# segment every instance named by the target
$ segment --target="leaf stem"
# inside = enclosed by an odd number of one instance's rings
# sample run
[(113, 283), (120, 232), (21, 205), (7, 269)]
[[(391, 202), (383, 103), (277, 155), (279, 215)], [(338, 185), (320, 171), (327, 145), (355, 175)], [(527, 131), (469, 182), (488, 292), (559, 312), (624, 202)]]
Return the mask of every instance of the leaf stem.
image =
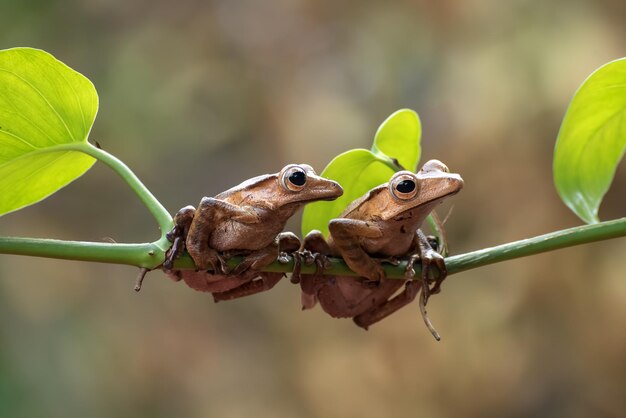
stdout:
[(154, 217), (161, 230), (163, 237), (173, 226), (172, 216), (169, 213), (149, 190), (130, 169), (129, 167), (116, 157), (100, 148), (98, 148), (87, 142), (81, 142), (79, 143), (70, 143), (68, 148), (82, 152), (95, 158), (107, 165), (123, 179), (135, 193)]
[(73, 142), (45, 148), (37, 151), (41, 153), (63, 151), (77, 151), (90, 155), (108, 166), (120, 176), (131, 188), (154, 217), (161, 231), (161, 236), (157, 241), (150, 243), (129, 244), (71, 241), (15, 237), (0, 237), (0, 253), (99, 262), (134, 265), (139, 267), (151, 269), (158, 267), (163, 261), (165, 257), (165, 253), (170, 246), (165, 235), (173, 226), (173, 221), (169, 213), (131, 170), (119, 159), (103, 150), (85, 142)]

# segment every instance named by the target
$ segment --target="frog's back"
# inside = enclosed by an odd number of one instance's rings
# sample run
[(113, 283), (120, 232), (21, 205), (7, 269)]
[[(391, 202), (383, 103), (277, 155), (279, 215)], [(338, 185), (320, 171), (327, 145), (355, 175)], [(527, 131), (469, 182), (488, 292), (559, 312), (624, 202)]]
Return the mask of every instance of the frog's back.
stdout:
[(387, 183), (382, 185), (374, 188), (370, 190), (359, 198), (350, 203), (339, 216), (341, 218), (359, 218), (358, 209), (362, 207), (364, 203), (372, 200), (375, 196), (383, 191), (387, 188)]

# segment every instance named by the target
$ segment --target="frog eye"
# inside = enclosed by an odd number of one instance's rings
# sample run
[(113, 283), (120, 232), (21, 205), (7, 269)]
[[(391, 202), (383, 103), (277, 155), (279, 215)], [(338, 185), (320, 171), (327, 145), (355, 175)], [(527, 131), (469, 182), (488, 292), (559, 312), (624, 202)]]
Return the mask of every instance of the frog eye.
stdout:
[(283, 174), (281, 180), (283, 187), (291, 191), (298, 191), (302, 190), (305, 185), (307, 180), (307, 176), (305, 170), (299, 166), (289, 166), (284, 169)]
[(409, 200), (413, 198), (417, 195), (418, 189), (417, 184), (417, 180), (415, 175), (409, 172), (397, 175), (390, 181), (389, 186), (391, 194), (398, 199), (403, 200)]
[(428, 160), (430, 161), (426, 162), (421, 170), (424, 173), (439, 171), (442, 172), (449, 173), (449, 169), (448, 168), (445, 164), (438, 160)]

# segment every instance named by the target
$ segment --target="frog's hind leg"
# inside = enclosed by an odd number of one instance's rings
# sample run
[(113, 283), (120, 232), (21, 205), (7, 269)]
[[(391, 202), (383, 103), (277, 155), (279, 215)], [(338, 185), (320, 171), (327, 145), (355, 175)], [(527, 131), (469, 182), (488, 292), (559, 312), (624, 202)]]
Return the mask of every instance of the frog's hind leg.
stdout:
[(209, 240), (216, 226), (224, 219), (231, 219), (239, 222), (251, 224), (260, 222), (258, 216), (254, 211), (248, 211), (228, 202), (209, 197), (204, 197), (201, 200), (189, 229), (186, 241), (186, 248), (199, 270), (206, 270), (211, 268), (215, 274), (224, 274), (228, 273), (228, 268), (223, 257), (219, 254), (217, 250), (209, 246)]
[(413, 301), (417, 295), (421, 286), (421, 282), (411, 280), (406, 282), (404, 290), (393, 298), (385, 302), (370, 309), (363, 313), (358, 315), (353, 318), (354, 322), (359, 326), (367, 330), (369, 326), (385, 318)]
[(277, 236), (274, 242), (268, 246), (259, 250), (252, 252), (244, 257), (243, 261), (236, 266), (231, 274), (236, 275), (240, 275), (243, 279), (251, 280), (255, 278), (260, 270), (278, 259), (282, 263), (289, 261), (287, 255), (299, 249), (300, 247), (300, 240), (296, 235), (290, 232), (283, 232)]
[(363, 221), (351, 219), (340, 218), (329, 221), (329, 230), (336, 246), (339, 250), (344, 260), (351, 270), (379, 285), (385, 278), (385, 273), (380, 263), (371, 258), (358, 242), (364, 238), (380, 238), (384, 232), (376, 225)]
[(258, 274), (258, 278), (245, 283), (240, 286), (225, 292), (219, 292), (213, 293), (215, 303), (216, 302), (235, 299), (266, 291), (271, 289), (284, 277), (284, 273), (275, 273), (263, 272)]

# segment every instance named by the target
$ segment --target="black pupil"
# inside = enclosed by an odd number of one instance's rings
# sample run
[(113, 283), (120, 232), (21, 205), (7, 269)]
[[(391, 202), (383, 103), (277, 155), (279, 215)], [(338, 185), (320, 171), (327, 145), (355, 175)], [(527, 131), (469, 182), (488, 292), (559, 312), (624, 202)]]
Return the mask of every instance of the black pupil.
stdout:
[(400, 182), (397, 185), (396, 189), (401, 193), (409, 193), (415, 190), (415, 182), (411, 180), (404, 180)]
[(304, 172), (300, 171), (294, 171), (289, 177), (289, 181), (293, 184), (297, 186), (302, 186), (305, 184), (306, 180), (306, 176)]

